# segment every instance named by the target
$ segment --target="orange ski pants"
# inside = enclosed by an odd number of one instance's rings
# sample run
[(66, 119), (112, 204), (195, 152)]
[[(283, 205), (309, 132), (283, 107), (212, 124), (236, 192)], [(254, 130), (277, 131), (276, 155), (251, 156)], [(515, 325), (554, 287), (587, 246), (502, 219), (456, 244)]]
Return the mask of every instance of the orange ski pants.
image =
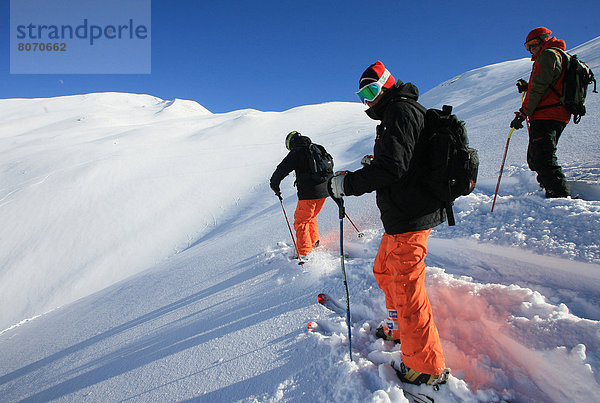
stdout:
[(445, 367), (445, 362), (437, 328), (434, 322), (431, 305), (425, 290), (425, 264), (424, 260), (427, 253), (427, 242), (431, 229), (394, 235), (384, 234), (375, 259), (373, 271), (377, 282), (385, 295), (388, 318), (385, 325), (392, 333), (393, 338), (400, 339), (404, 365), (412, 369), (427, 374), (439, 375)]
[(298, 253), (301, 255), (305, 255), (312, 251), (314, 245), (319, 239), (318, 225), (316, 218), (323, 206), (327, 198), (321, 198), (323, 199), (299, 200), (296, 209), (294, 217), (294, 228), (296, 232)]

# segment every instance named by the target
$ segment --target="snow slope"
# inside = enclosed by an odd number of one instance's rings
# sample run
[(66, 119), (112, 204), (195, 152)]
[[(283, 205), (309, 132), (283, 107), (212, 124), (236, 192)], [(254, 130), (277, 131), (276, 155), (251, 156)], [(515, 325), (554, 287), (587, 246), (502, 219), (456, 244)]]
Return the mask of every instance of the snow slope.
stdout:
[[(288, 131), (297, 129), (328, 148), (338, 168), (357, 169), (361, 156), (371, 152), (375, 125), (356, 103), (332, 103), (299, 107), (280, 113), (245, 110), (215, 115), (192, 101), (166, 101), (146, 95), (106, 93), (33, 100), (0, 100), (0, 220), (0, 334), (0, 401), (50, 401), (174, 400), (225, 401), (404, 401), (405, 397), (389, 362), (401, 358), (400, 349), (373, 338), (373, 330), (384, 316), (384, 300), (370, 271), (382, 231), (373, 195), (346, 199), (347, 212), (366, 237), (359, 239), (347, 221), (344, 233), (353, 320), (353, 362), (349, 360), (346, 322), (316, 304), (316, 295), (323, 291), (342, 298), (337, 207), (328, 201), (319, 218), (323, 245), (302, 268), (289, 259), (294, 251), (279, 203), (268, 187), (268, 177), (286, 152), (282, 140)], [(593, 401), (600, 393), (600, 175), (599, 96), (591, 93), (582, 123), (568, 126), (559, 144), (558, 158), (582, 199), (545, 200), (525, 162), (526, 131), (514, 132), (494, 214), (489, 212), (512, 112), (520, 106), (515, 80), (528, 77), (531, 62), (524, 58), (473, 70), (446, 82), (423, 95), (421, 101), (428, 106), (454, 105), (456, 113), (467, 122), (471, 142), (481, 153), (480, 181), (475, 192), (456, 201), (457, 227), (438, 226), (430, 238), (427, 286), (452, 376), (447, 386), (435, 395), (437, 401)], [(599, 37), (573, 50), (595, 70), (600, 71)], [(291, 177), (282, 186), (287, 214), (292, 218), (296, 199)], [(317, 319), (324, 333), (307, 333), (306, 323)]]

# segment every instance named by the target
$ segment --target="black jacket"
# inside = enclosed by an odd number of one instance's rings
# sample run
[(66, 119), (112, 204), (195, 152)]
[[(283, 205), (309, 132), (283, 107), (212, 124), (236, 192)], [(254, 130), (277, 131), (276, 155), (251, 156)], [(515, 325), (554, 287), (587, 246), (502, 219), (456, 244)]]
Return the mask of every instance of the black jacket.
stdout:
[(396, 85), (382, 95), (382, 99), (366, 112), (373, 119), (383, 121), (378, 125), (374, 148), (374, 157), (371, 164), (355, 172), (349, 172), (344, 178), (344, 194), (357, 196), (376, 190), (376, 199), (386, 233), (393, 234), (429, 229), (445, 221), (445, 214), (442, 203), (421, 188), (419, 177), (423, 171), (416, 155), (420, 155), (419, 138), (424, 126), (424, 115), (411, 104), (400, 99), (403, 98), (418, 99), (418, 88), (409, 82), (405, 84), (399, 81)]
[(292, 171), (294, 170), (296, 174), (296, 180), (295, 184), (297, 188), (298, 200), (306, 200), (319, 199), (328, 197), (327, 186), (327, 181), (320, 184), (317, 183), (310, 178), (310, 168), (309, 164), (310, 158), (310, 152), (308, 147), (312, 144), (310, 138), (303, 136), (298, 136), (290, 145), (290, 150), (288, 154), (277, 167), (270, 180), (271, 188), (278, 189), (282, 180)]

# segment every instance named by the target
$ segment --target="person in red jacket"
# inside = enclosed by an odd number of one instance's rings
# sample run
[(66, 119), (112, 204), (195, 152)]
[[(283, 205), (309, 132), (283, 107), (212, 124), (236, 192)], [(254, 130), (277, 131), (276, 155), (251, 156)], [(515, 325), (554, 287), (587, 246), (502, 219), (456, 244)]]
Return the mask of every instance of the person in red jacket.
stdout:
[(406, 99), (417, 101), (419, 94), (416, 85), (396, 80), (381, 62), (377, 61), (366, 69), (359, 81), (358, 97), (370, 108), (366, 110), (368, 116), (381, 123), (377, 126), (373, 156), (367, 156), (362, 160), (363, 168), (353, 172), (340, 172), (329, 181), (329, 190), (331, 197), (356, 196), (376, 191), (376, 200), (385, 230), (374, 263), (373, 272), (378, 285), (384, 293), (387, 312), (385, 324), (376, 330), (376, 336), (400, 344), (403, 356), (400, 366), (395, 368), (401, 381), (418, 384), (441, 382), (440, 376), (445, 368), (445, 361), (438, 331), (433, 319), (432, 308), (425, 289), (425, 258), (427, 254), (427, 240), (433, 228), (446, 220), (442, 202), (423, 189), (420, 178), (426, 166), (419, 156), (418, 148), (423, 143), (418, 141), (424, 129), (424, 115)]
[(565, 197), (570, 196), (570, 190), (556, 156), (557, 144), (564, 129), (570, 120), (571, 115), (561, 103), (559, 97), (551, 87), (561, 93), (565, 70), (562, 60), (562, 55), (557, 49), (566, 50), (565, 42), (552, 36), (552, 31), (544, 27), (540, 27), (532, 30), (527, 36), (525, 46), (532, 56), (533, 66), (529, 81), (519, 80), (517, 86), (520, 92), (527, 92), (519, 112), (515, 112), (515, 117), (509, 127), (516, 129), (521, 129), (526, 118), (529, 122), (529, 143), (527, 153), (527, 161), (531, 170), (537, 172), (537, 180), (548, 198)]

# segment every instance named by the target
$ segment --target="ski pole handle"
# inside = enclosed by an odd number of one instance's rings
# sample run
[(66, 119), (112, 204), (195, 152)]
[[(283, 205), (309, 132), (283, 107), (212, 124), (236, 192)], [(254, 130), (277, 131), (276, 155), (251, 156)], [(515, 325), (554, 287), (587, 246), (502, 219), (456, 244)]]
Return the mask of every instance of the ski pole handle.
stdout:
[(332, 198), (338, 206), (339, 210), (339, 219), (343, 219), (345, 216), (345, 211), (343, 199), (342, 197), (338, 198), (332, 197)]

